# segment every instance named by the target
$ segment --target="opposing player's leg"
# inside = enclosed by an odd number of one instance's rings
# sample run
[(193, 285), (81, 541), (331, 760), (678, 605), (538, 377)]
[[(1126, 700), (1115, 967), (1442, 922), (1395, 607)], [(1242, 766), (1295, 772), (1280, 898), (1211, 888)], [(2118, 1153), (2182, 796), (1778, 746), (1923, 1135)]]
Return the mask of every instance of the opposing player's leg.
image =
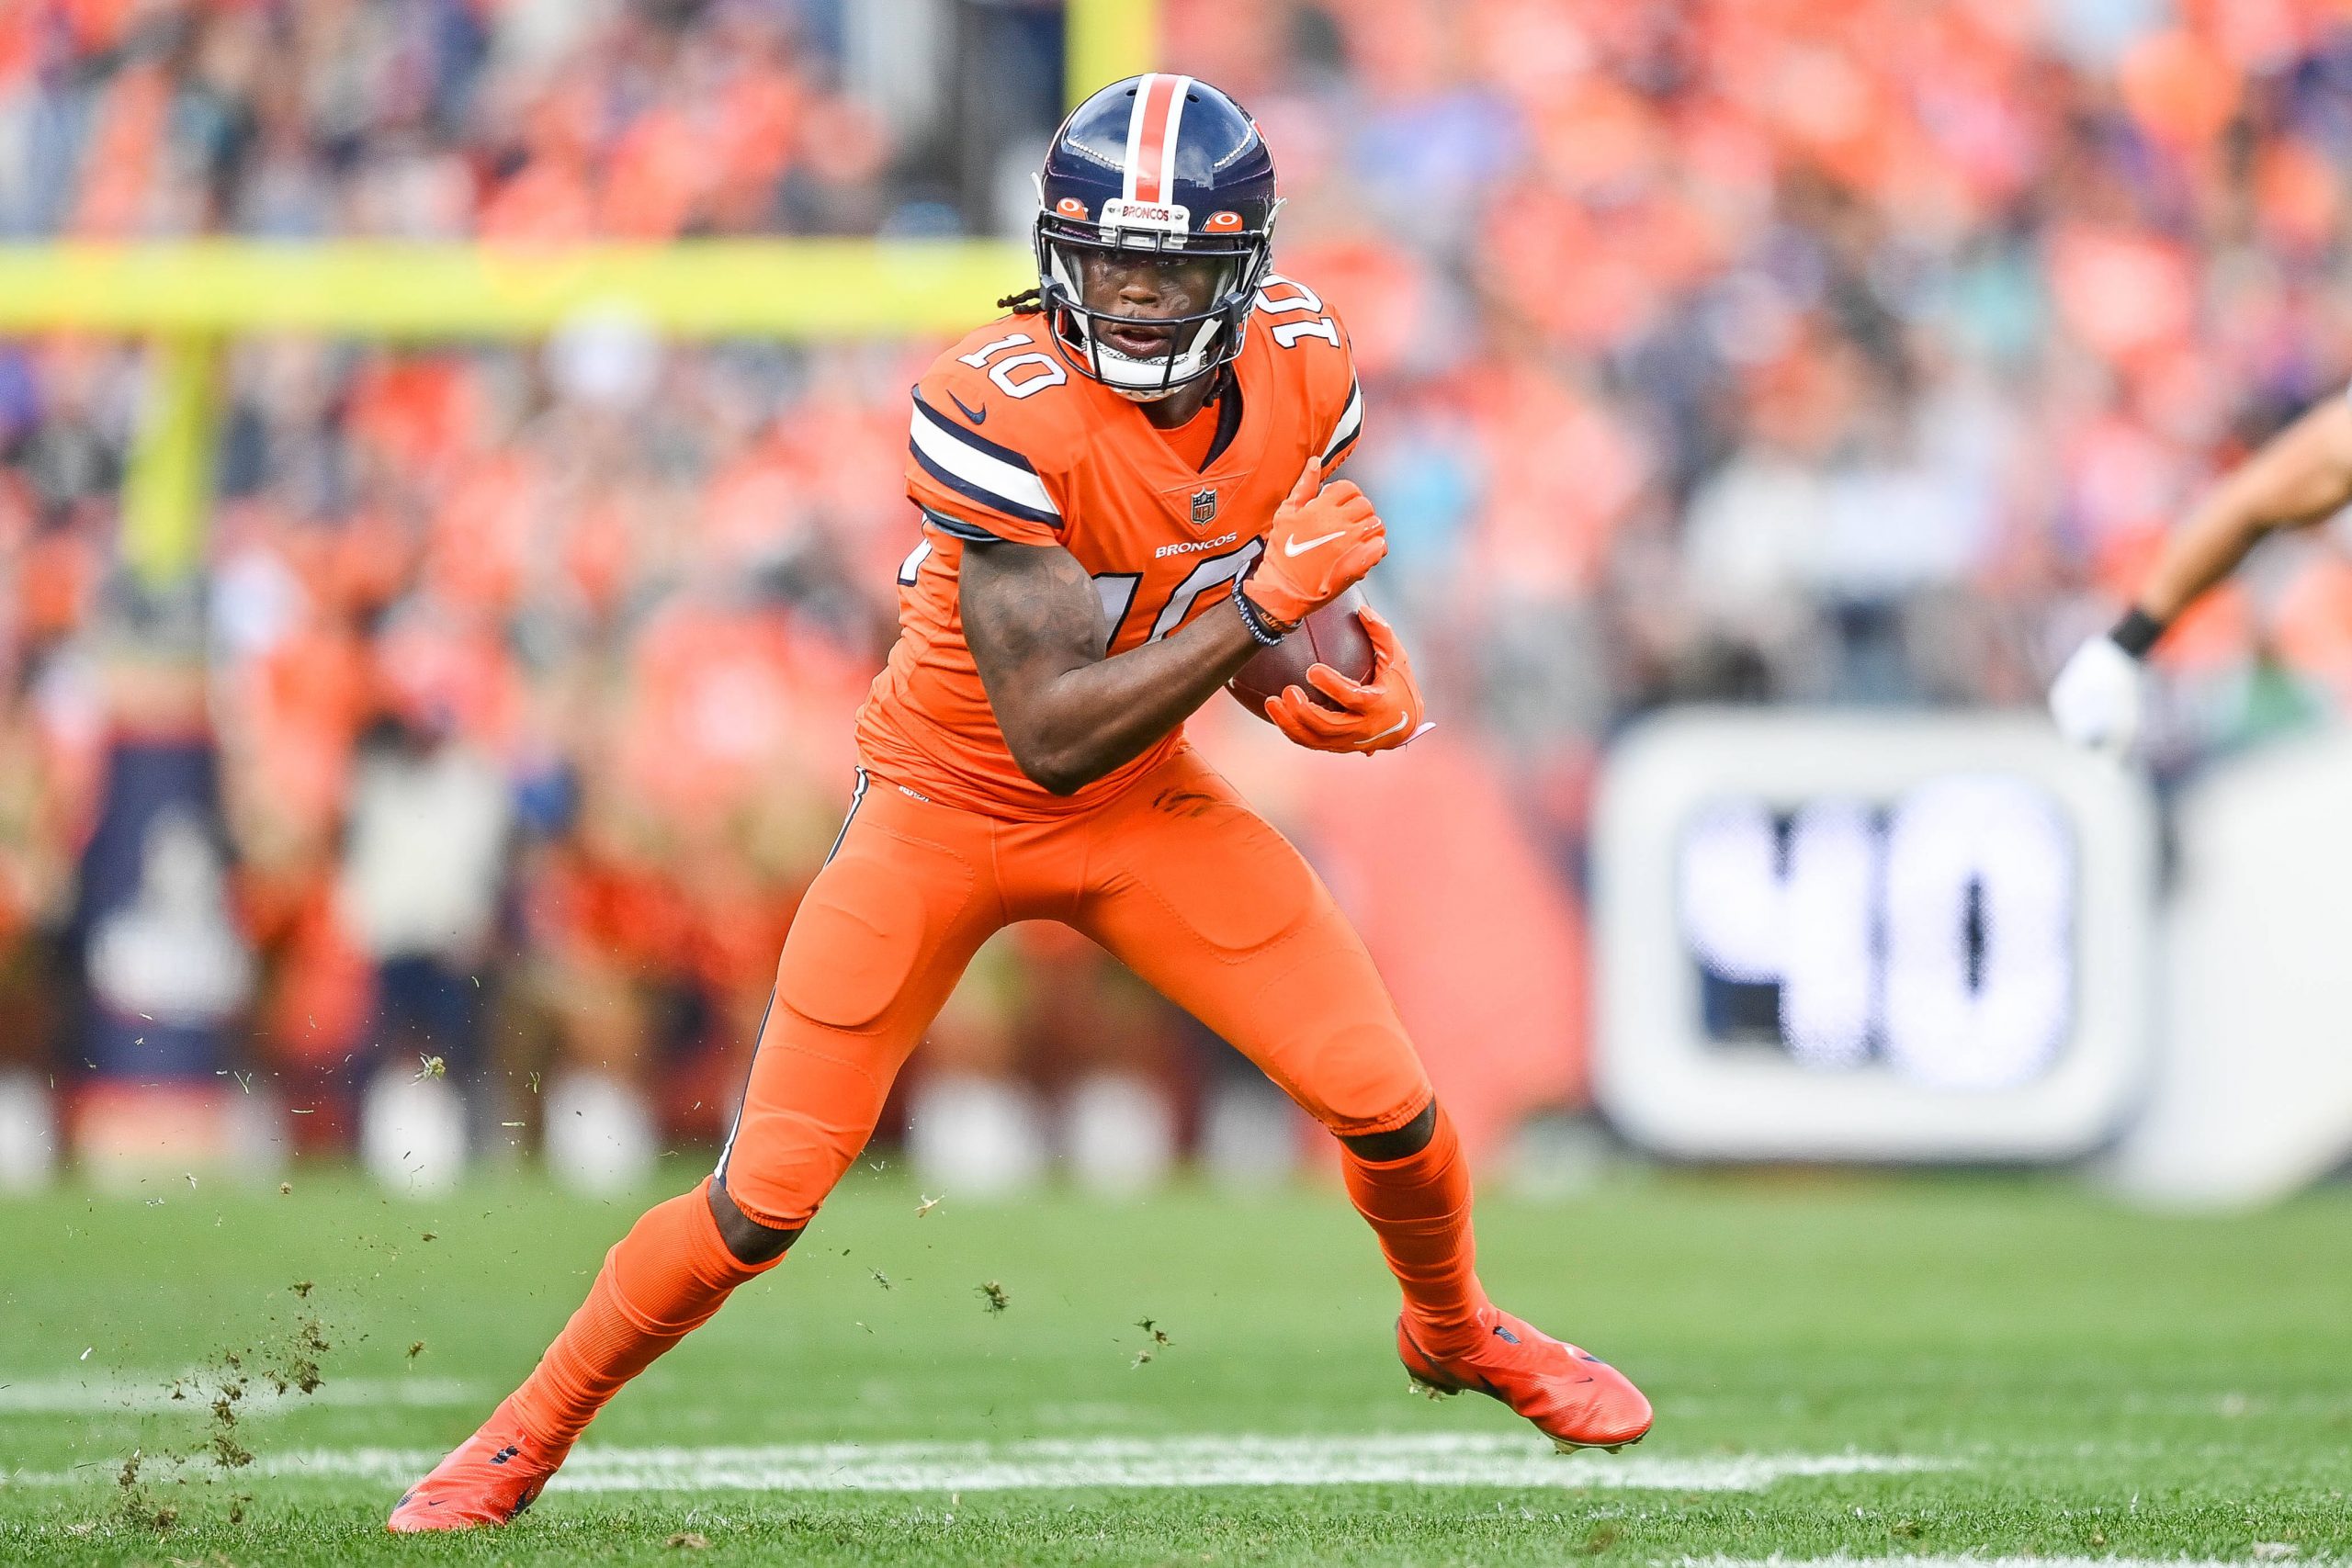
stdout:
[(918, 801), (862, 776), (860, 796), (831, 857), (805, 897), (779, 958), (775, 991), (754, 1053), (743, 1105), (717, 1171), (690, 1192), (650, 1209), (609, 1253), (588, 1295), (532, 1373), (479, 1430), (403, 1497), (388, 1524), (396, 1532), (505, 1523), (534, 1500), (583, 1428), (625, 1383), (716, 1313), (735, 1288), (777, 1264), (870, 1135), (896, 1073), (981, 942), (1000, 924), (986, 819)]
[(1244, 1053), (1341, 1140), (1347, 1191), (1374, 1232), (1403, 1296), (1398, 1348), (1416, 1383), (1439, 1393), (1475, 1390), (1500, 1398), (1563, 1446), (1617, 1446), (1640, 1438), (1651, 1422), (1649, 1404), (1622, 1373), (1492, 1306), (1476, 1275), (1470, 1177), (1457, 1140), (1362, 942), (1302, 856), (1189, 750), (1110, 805), (1095, 827), (1093, 865), (1076, 923), (1165, 994)]

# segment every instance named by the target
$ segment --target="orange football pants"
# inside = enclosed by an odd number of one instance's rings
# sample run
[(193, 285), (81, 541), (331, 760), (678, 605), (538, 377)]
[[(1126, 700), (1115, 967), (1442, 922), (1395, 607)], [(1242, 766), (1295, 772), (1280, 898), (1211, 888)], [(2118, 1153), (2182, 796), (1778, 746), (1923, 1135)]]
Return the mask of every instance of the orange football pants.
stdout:
[(1414, 1120), (1432, 1098), (1428, 1079), (1363, 943), (1306, 860), (1187, 746), (1108, 802), (1057, 821), (1009, 822), (935, 804), (861, 771), (856, 799), (830, 859), (805, 896), (781, 953), (773, 1000), (755, 1050), (743, 1104), (716, 1175), (744, 1214), (773, 1228), (803, 1227), (869, 1139), (895, 1076), (986, 939), (1009, 922), (1057, 919), (1086, 934), (1245, 1055), (1321, 1122), (1341, 1136), (1392, 1131)]

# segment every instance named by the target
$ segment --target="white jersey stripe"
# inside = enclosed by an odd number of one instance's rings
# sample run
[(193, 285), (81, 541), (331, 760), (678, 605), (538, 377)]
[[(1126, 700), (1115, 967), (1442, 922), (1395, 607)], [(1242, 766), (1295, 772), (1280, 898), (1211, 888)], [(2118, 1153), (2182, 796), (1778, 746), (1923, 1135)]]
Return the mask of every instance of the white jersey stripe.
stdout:
[(987, 499), (1016, 513), (1043, 514), (1058, 520), (1059, 510), (1040, 478), (1035, 473), (960, 439), (917, 407), (910, 416), (910, 437), (918, 453)]
[(1141, 76), (1136, 85), (1127, 135), (1123, 177), (1123, 198), (1131, 201), (1137, 199), (1138, 175), (1145, 129), (1146, 110), (1152, 86), (1158, 79), (1157, 73)]
[(1158, 171), (1159, 199), (1163, 203), (1175, 204), (1175, 172), (1179, 133), (1188, 92), (1193, 78), (1180, 75), (1176, 77), (1167, 116)]
[(1363, 415), (1363, 401), (1359, 386), (1351, 383), (1350, 399), (1330, 438), (1322, 453), (1321, 459), (1326, 464), (1360, 432)]

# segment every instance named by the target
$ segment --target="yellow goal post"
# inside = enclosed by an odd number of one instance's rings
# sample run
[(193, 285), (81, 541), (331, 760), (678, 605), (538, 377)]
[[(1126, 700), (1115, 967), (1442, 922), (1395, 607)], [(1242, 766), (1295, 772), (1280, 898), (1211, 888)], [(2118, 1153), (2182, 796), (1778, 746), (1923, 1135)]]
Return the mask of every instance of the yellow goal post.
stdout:
[[(1026, 247), (1000, 241), (714, 240), (554, 247), (379, 242), (279, 243), (226, 239), (130, 244), (0, 244), (0, 336), (73, 332), (142, 338), (151, 345), (147, 391), (123, 481), (121, 549), (125, 561), (151, 589), (182, 581), (201, 561), (209, 517), (221, 344), (231, 337), (295, 331), (385, 342), (540, 338), (583, 316), (622, 317), (660, 335), (691, 340), (751, 336), (798, 342), (960, 331), (989, 316), (998, 297), (1024, 286), (1032, 265)], [(1159, 0), (1067, 0), (1065, 98), (1072, 103), (1102, 84), (1149, 69), (1157, 45)]]

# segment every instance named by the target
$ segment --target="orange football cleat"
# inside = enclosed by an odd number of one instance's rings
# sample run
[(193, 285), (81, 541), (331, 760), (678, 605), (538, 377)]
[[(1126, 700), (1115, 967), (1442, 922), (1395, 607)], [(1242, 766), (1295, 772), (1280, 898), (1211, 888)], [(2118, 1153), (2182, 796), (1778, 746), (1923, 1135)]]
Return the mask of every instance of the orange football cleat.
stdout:
[(1555, 1339), (1489, 1304), (1478, 1312), (1487, 1334), (1478, 1347), (1466, 1354), (1442, 1359), (1429, 1355), (1415, 1340), (1404, 1317), (1397, 1321), (1398, 1351), (1415, 1388), (1434, 1399), (1469, 1391), (1489, 1394), (1530, 1420), (1562, 1450), (1600, 1447), (1612, 1451), (1641, 1439), (1653, 1425), (1651, 1404), (1623, 1374), (1577, 1347)]
[(512, 1398), (502, 1403), (480, 1429), (445, 1458), (429, 1474), (404, 1494), (388, 1519), (387, 1529), (398, 1533), (451, 1530), (509, 1523), (535, 1500), (570, 1448), (549, 1452), (524, 1433), (512, 1410)]

